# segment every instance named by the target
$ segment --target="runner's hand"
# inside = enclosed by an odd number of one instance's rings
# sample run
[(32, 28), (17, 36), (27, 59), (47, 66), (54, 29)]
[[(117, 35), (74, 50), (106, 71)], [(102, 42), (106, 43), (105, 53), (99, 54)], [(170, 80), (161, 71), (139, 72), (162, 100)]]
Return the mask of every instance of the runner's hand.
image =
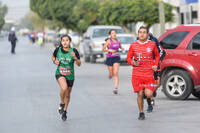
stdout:
[(74, 57), (75, 59), (76, 56), (74, 52), (72, 50), (71, 54), (73, 58)]
[(60, 61), (59, 63), (59, 60), (55, 60), (54, 63), (57, 65), (59, 65)]
[(157, 71), (157, 66), (155, 65), (153, 66), (152, 67), (153, 71)]
[(132, 61), (132, 65), (137, 66), (139, 66), (139, 62), (137, 61)]
[(116, 52), (116, 50), (112, 50), (109, 52), (114, 53)]
[(77, 58), (74, 52), (72, 50), (71, 54), (75, 61)]
[(124, 48), (121, 48), (122, 51), (124, 51)]

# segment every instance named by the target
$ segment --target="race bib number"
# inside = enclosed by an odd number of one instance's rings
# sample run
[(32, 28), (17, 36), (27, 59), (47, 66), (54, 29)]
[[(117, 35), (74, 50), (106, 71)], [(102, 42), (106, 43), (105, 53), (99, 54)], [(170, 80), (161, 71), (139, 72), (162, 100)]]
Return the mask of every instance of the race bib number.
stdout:
[(71, 69), (68, 67), (62, 67), (62, 65), (59, 69), (59, 71), (62, 75), (66, 76), (71, 74)]

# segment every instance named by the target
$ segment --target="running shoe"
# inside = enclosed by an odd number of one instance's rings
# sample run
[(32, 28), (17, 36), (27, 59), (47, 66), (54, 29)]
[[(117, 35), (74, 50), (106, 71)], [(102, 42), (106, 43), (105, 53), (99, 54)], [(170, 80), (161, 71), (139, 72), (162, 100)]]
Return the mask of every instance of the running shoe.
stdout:
[(145, 114), (142, 112), (140, 112), (138, 119), (139, 120), (144, 120), (145, 118)]
[(60, 104), (60, 105), (58, 110), (61, 115), (63, 113), (65, 104)]
[(113, 91), (114, 94), (118, 94), (118, 89), (116, 87)]
[(67, 112), (65, 111), (64, 110), (61, 117), (63, 121), (66, 121), (67, 117)]

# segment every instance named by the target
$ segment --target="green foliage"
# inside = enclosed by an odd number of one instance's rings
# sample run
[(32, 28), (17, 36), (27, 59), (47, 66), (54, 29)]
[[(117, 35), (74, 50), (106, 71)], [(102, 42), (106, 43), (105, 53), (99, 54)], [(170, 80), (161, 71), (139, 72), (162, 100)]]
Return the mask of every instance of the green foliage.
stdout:
[(31, 13), (27, 13), (29, 14), (25, 15), (25, 17), (21, 19), (21, 21), (19, 27), (22, 28), (27, 28), (31, 30), (35, 29), (34, 28), (33, 22), (30, 20), (30, 17)]
[(40, 18), (47, 19), (51, 20), (52, 19), (52, 15), (50, 14), (49, 5), (50, 7), (49, 2), (51, 0), (30, 0), (30, 6), (31, 10), (37, 13), (40, 17)]
[[(144, 23), (145, 23), (149, 26), (153, 25), (151, 24), (159, 23), (159, 8), (157, 0), (150, 0), (152, 1), (146, 0), (136, 0), (133, 2), (135, 9), (134, 7), (135, 11), (136, 15), (137, 13), (136, 20), (139, 21), (144, 21)], [(166, 22), (169, 22), (173, 20), (173, 16), (172, 9), (173, 11), (173, 6), (172, 6), (168, 4), (164, 3), (165, 11), (165, 18)]]
[[(84, 32), (88, 26), (92, 25), (101, 24), (116, 25), (120, 25), (126, 28), (128, 24), (133, 22), (138, 23), (136, 22), (142, 21), (149, 26), (159, 22), (158, 4), (157, 0), (114, 0), (103, 0), (105, 1), (99, 0), (30, 0), (30, 4), (31, 10), (37, 13), (40, 17), (44, 19), (48, 19), (53, 21), (55, 25), (76, 31), (80, 32)], [(167, 22), (172, 21), (173, 19), (173, 15), (172, 11), (174, 6), (165, 3), (165, 17)]]
[(117, 25), (127, 26), (128, 23), (135, 22), (137, 21), (136, 18), (137, 15), (135, 11), (135, 6), (131, 0), (120, 0), (116, 2), (110, 1), (111, 0), (106, 0), (106, 1), (102, 3), (100, 9), (99, 8), (99, 13), (100, 23), (104, 24)]
[(4, 18), (8, 10), (7, 6), (6, 5), (2, 5), (1, 1), (0, 4), (0, 32), (2, 28), (5, 23), (5, 22)]
[(54, 21), (57, 22), (55, 21), (61, 22), (64, 27), (69, 29), (73, 29), (74, 26), (75, 28), (77, 21), (76, 23), (76, 19), (74, 15), (73, 14), (73, 7), (77, 4), (77, 0), (49, 0), (49, 7), (50, 13), (52, 16)]
[(93, 25), (98, 24), (98, 20), (97, 17), (98, 13), (99, 3), (97, 0), (80, 0), (76, 6), (74, 7), (73, 11), (73, 15), (75, 18), (76, 22), (76, 26), (72, 28), (74, 29), (73, 30), (81, 32), (87, 31), (85, 30), (91, 25)]

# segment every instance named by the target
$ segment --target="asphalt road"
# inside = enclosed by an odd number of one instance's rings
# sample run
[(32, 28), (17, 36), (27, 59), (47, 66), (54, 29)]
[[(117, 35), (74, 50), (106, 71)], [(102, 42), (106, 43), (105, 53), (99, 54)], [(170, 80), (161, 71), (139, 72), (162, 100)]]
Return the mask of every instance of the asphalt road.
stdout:
[[(45, 48), (41, 48), (37, 45), (32, 45), (26, 38), (20, 37), (16, 49), (16, 55), (10, 55), (10, 45), (7, 41), (7, 39), (0, 40), (0, 133), (83, 133), (164, 133), (184, 133), (199, 132), (200, 126), (200, 103), (198, 99), (192, 97), (185, 101), (173, 101), (166, 98), (159, 89), (154, 110), (151, 114), (146, 113), (146, 121), (138, 121), (138, 109), (136, 101), (136, 94), (132, 93), (131, 78), (131, 67), (127, 65), (121, 65), (119, 73), (120, 77), (119, 94), (115, 96), (112, 92), (113, 86), (113, 81), (108, 79), (107, 67), (100, 61), (95, 64), (85, 63), (83, 62), (81, 67), (75, 67), (76, 78), (72, 93), (72, 97), (68, 112), (68, 120), (65, 122), (62, 121), (58, 112), (59, 98), (59, 87), (54, 76), (56, 67), (51, 61), (51, 56), (54, 49), (51, 44), (46, 44)], [(147, 107), (145, 102), (145, 109)]]

